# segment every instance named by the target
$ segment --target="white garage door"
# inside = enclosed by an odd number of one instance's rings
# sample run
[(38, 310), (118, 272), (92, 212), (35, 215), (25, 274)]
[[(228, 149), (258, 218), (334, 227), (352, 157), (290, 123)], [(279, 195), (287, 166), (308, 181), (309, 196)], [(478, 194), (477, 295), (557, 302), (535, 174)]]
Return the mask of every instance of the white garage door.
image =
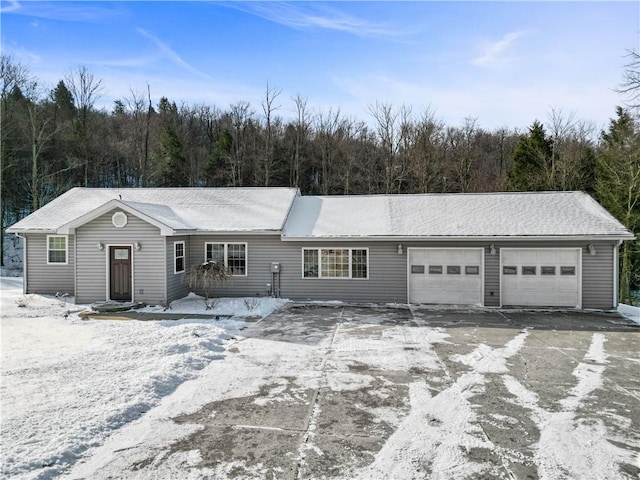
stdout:
[(480, 305), (484, 302), (482, 298), (483, 272), (483, 249), (452, 249), (410, 248), (408, 252), (409, 272), (409, 303), (447, 304), (471, 304)]
[(542, 248), (540, 249), (501, 249), (501, 281), (502, 305), (515, 306), (533, 306), (580, 307), (580, 263), (581, 253), (580, 249), (562, 249)]

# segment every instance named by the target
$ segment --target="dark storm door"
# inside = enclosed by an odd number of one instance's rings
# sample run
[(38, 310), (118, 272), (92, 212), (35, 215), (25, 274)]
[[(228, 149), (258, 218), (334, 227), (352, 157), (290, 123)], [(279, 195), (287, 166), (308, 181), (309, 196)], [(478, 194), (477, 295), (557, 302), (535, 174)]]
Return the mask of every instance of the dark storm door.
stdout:
[(132, 301), (131, 275), (131, 247), (123, 246), (112, 246), (110, 249), (110, 300)]

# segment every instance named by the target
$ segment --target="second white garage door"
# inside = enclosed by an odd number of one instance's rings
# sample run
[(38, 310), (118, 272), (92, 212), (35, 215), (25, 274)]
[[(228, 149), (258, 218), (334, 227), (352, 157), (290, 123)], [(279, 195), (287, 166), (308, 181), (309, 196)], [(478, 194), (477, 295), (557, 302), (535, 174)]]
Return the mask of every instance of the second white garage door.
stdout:
[(482, 305), (483, 285), (483, 249), (479, 248), (468, 249), (458, 248), (445, 249), (427, 248), (410, 248), (408, 252), (409, 298), (410, 303)]
[(565, 307), (580, 307), (580, 277), (581, 250), (573, 248), (563, 249), (544, 248), (538, 249), (520, 249), (502, 248), (501, 253), (501, 281), (502, 305), (509, 306), (542, 306)]

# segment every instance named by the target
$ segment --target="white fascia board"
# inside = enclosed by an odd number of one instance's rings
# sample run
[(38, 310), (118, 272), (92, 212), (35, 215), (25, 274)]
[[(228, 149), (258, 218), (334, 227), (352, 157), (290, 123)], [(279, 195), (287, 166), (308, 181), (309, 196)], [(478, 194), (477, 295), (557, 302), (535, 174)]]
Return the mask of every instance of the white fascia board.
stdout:
[[(229, 231), (207, 230), (198, 230), (196, 231), (192, 231), (192, 234), (197, 236), (202, 235), (209, 235), (207, 236), (216, 235), (225, 236), (258, 235), (276, 235), (281, 236), (281, 230), (243, 230)], [(179, 230), (177, 234), (181, 234), (182, 230)]]
[(608, 235), (591, 235), (575, 236), (577, 235), (537, 236), (533, 235), (529, 236), (346, 236), (324, 237), (294, 237), (282, 235), (282, 241), (324, 242), (335, 241), (407, 241), (485, 241), (489, 242), (506, 241), (613, 241), (632, 240), (636, 238), (631, 235), (620, 235), (616, 236)]
[(16, 235), (20, 236), (24, 234), (56, 234), (59, 232), (55, 229), (27, 229), (23, 228), (17, 229), (10, 227), (5, 230), (5, 232), (10, 233), (16, 234)]
[(116, 199), (113, 199), (58, 228), (55, 233), (68, 235), (75, 233), (75, 229), (93, 220), (115, 208), (118, 208), (129, 213), (160, 229), (162, 236), (170, 236), (175, 234), (172, 228)]

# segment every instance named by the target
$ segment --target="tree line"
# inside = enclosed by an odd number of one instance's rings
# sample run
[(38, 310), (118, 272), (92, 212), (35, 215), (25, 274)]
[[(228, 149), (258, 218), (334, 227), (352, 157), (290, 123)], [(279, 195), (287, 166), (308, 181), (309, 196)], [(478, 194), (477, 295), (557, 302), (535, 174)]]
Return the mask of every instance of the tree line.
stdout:
[[(638, 56), (633, 53), (620, 90), (629, 100), (627, 108), (617, 108), (606, 130), (598, 133), (593, 123), (552, 108), (544, 122), (535, 119), (525, 132), (511, 127), (484, 130), (475, 118), (467, 117), (458, 125), (447, 125), (429, 108), (417, 112), (411, 106), (377, 102), (369, 106), (366, 120), (343, 114), (339, 109), (314, 109), (303, 95), (291, 96), (292, 112), (283, 111), (282, 104), (287, 98), (280, 89), (267, 84), (259, 106), (242, 100), (227, 106), (179, 103), (163, 96), (154, 104), (150, 85), (115, 101), (111, 109), (99, 108), (105, 85), (85, 67), (75, 68), (52, 88), (43, 87), (24, 65), (3, 54), (0, 59), (1, 157), (1, 224), (3, 229), (74, 186), (99, 187), (237, 186), (297, 186), (303, 194), (339, 195), (344, 194), (580, 190), (592, 194), (633, 232), (640, 233), (640, 119), (638, 115)], [(630, 275), (623, 288), (640, 283), (638, 243), (630, 243), (621, 256)]]

